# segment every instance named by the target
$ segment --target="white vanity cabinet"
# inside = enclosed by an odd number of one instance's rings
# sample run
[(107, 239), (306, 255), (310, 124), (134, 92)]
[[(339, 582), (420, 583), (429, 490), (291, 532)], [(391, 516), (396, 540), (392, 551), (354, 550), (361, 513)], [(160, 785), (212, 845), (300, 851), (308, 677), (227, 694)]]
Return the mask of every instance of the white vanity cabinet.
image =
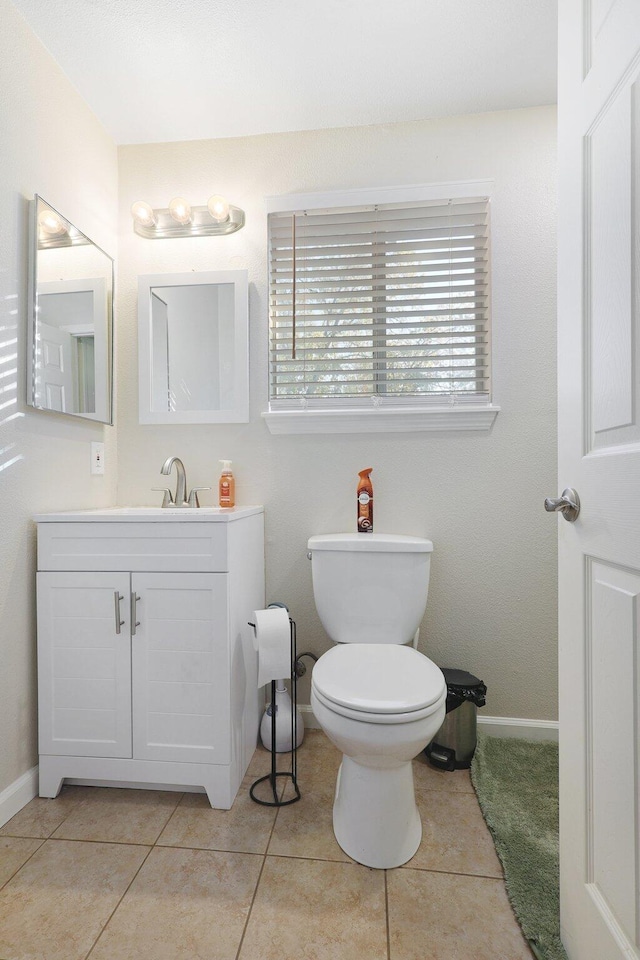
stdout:
[(38, 516), (38, 647), (40, 796), (56, 796), (64, 778), (74, 781), (205, 788), (212, 806), (230, 808), (256, 744), (260, 713), (256, 657), (249, 621), (253, 611), (264, 606), (264, 560), (262, 507), (221, 510), (166, 511), (142, 508)]

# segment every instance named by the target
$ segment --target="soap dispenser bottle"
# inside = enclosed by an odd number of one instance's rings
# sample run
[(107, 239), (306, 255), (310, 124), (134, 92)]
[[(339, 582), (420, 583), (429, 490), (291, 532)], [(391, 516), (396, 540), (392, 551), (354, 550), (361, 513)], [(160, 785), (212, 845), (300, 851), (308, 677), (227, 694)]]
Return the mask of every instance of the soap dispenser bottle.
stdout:
[(235, 480), (231, 469), (232, 461), (228, 460), (221, 460), (222, 467), (222, 471), (219, 482), (219, 505), (222, 507), (231, 507), (235, 506)]
[(373, 533), (373, 489), (370, 477), (373, 468), (368, 468), (358, 473), (360, 478), (357, 489), (357, 527), (358, 533)]

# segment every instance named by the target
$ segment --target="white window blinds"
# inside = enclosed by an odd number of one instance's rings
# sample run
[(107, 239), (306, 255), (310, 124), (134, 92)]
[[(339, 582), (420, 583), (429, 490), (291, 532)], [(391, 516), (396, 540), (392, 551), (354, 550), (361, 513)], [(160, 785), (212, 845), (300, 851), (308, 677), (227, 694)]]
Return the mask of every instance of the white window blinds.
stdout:
[(451, 396), (488, 402), (490, 391), (488, 198), (454, 200), (269, 214), (270, 276), (270, 397), (272, 410), (307, 406), (368, 406), (381, 403), (410, 404), (443, 400)]

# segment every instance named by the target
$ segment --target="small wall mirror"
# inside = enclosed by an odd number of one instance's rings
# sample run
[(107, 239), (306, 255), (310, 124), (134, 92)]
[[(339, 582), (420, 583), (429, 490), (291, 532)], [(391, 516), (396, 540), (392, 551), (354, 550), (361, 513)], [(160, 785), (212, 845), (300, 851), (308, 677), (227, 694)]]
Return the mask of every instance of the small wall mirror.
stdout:
[(217, 271), (201, 273), (148, 275), (139, 277), (138, 294), (139, 341), (139, 419), (141, 423), (190, 423), (249, 422), (248, 368), (248, 283), (246, 271)]
[(29, 292), (29, 346), (27, 370), (27, 403), (36, 408), (112, 424), (113, 302), (113, 259), (37, 194), (32, 205)]

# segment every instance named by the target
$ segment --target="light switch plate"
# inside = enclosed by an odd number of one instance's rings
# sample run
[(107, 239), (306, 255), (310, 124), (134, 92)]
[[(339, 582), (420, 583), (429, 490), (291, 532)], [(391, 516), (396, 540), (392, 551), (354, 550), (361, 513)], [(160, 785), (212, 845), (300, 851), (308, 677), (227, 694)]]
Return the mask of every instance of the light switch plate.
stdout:
[(91, 475), (104, 475), (105, 471), (104, 459), (105, 455), (104, 444), (103, 442), (91, 442)]

